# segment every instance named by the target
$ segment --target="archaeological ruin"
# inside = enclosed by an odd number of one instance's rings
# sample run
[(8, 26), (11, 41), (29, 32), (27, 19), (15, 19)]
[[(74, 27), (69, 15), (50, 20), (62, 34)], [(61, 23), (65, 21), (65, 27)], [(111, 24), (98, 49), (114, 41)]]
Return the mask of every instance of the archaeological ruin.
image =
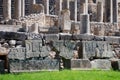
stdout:
[(67, 69), (76, 70), (88, 70), (97, 69), (108, 70), (112, 69), (116, 70), (120, 70), (120, 0), (0, 0), (0, 73), (11, 72), (22, 72), (43, 71), (45, 70), (50, 71)]

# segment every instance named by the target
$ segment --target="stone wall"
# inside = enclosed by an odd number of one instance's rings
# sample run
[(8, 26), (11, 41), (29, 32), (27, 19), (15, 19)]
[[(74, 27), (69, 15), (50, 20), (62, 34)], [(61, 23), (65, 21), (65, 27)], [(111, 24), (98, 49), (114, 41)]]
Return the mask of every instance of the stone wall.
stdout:
[(115, 25), (111, 23), (100, 23), (96, 22), (92, 22), (90, 23), (91, 29), (91, 33), (95, 35), (102, 36), (113, 36), (114, 35), (114, 31), (117, 30), (116, 25)]

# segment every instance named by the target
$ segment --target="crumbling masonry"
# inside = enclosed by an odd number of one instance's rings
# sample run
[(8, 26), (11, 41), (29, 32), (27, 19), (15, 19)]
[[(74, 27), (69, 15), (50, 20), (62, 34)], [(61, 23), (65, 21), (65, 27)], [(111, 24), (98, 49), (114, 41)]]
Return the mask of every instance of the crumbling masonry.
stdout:
[(120, 70), (120, 28), (120, 0), (0, 0), (0, 73), (3, 73), (6, 69), (10, 72), (17, 72), (47, 70), (57, 70), (66, 68), (71, 69), (94, 69), (92, 68), (101, 69), (106, 69), (108, 70), (112, 68)]

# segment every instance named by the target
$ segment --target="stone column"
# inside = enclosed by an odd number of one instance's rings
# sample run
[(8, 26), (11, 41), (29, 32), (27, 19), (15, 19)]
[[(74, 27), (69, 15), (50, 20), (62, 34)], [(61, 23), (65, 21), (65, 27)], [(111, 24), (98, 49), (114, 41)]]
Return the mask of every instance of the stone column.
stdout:
[(113, 23), (113, 0), (110, 0), (110, 22)]
[(71, 20), (75, 20), (75, 1), (73, 0), (74, 1), (70, 1), (70, 18)]
[(117, 23), (118, 21), (118, 0), (113, 0), (113, 22)]
[(18, 19), (21, 17), (21, 0), (15, 0), (15, 18)]
[(75, 0), (74, 4), (75, 8), (75, 13), (74, 18), (75, 16), (75, 22), (77, 22), (77, 0)]
[(36, 4), (36, 0), (31, 0), (31, 4)]
[(85, 7), (84, 5), (85, 9), (85, 14), (88, 14), (88, 0), (85, 0)]
[(97, 21), (99, 22), (103, 22), (103, 3), (102, 2), (98, 2), (97, 5)]
[(69, 0), (63, 0), (63, 6), (62, 4), (63, 7), (61, 8), (65, 9), (69, 9)]
[(93, 0), (88, 0), (88, 3), (93, 3)]
[(25, 0), (21, 0), (21, 16), (24, 17), (25, 15)]
[(69, 0), (67, 0), (67, 9), (69, 9)]
[(44, 0), (44, 2), (45, 12), (48, 16), (49, 14), (49, 0)]
[(89, 14), (81, 14), (80, 17), (81, 22), (80, 25), (80, 33), (83, 34), (90, 34), (90, 25)]
[(59, 14), (62, 10), (62, 2), (64, 1), (60, 0), (55, 0), (55, 7), (56, 5), (55, 10), (55, 14), (58, 15), (59, 15)]
[(11, 0), (3, 0), (3, 16), (5, 20), (7, 20), (11, 19)]

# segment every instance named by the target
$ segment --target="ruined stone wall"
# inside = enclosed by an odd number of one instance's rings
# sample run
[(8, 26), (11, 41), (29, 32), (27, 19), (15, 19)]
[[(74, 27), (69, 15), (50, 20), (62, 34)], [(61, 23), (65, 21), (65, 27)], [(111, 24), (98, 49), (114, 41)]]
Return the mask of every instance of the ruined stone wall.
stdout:
[(110, 36), (114, 35), (114, 31), (116, 30), (116, 25), (111, 23), (100, 23), (96, 22), (92, 22), (90, 23), (91, 29), (91, 33), (95, 35), (104, 36), (109, 36), (112, 35)]

